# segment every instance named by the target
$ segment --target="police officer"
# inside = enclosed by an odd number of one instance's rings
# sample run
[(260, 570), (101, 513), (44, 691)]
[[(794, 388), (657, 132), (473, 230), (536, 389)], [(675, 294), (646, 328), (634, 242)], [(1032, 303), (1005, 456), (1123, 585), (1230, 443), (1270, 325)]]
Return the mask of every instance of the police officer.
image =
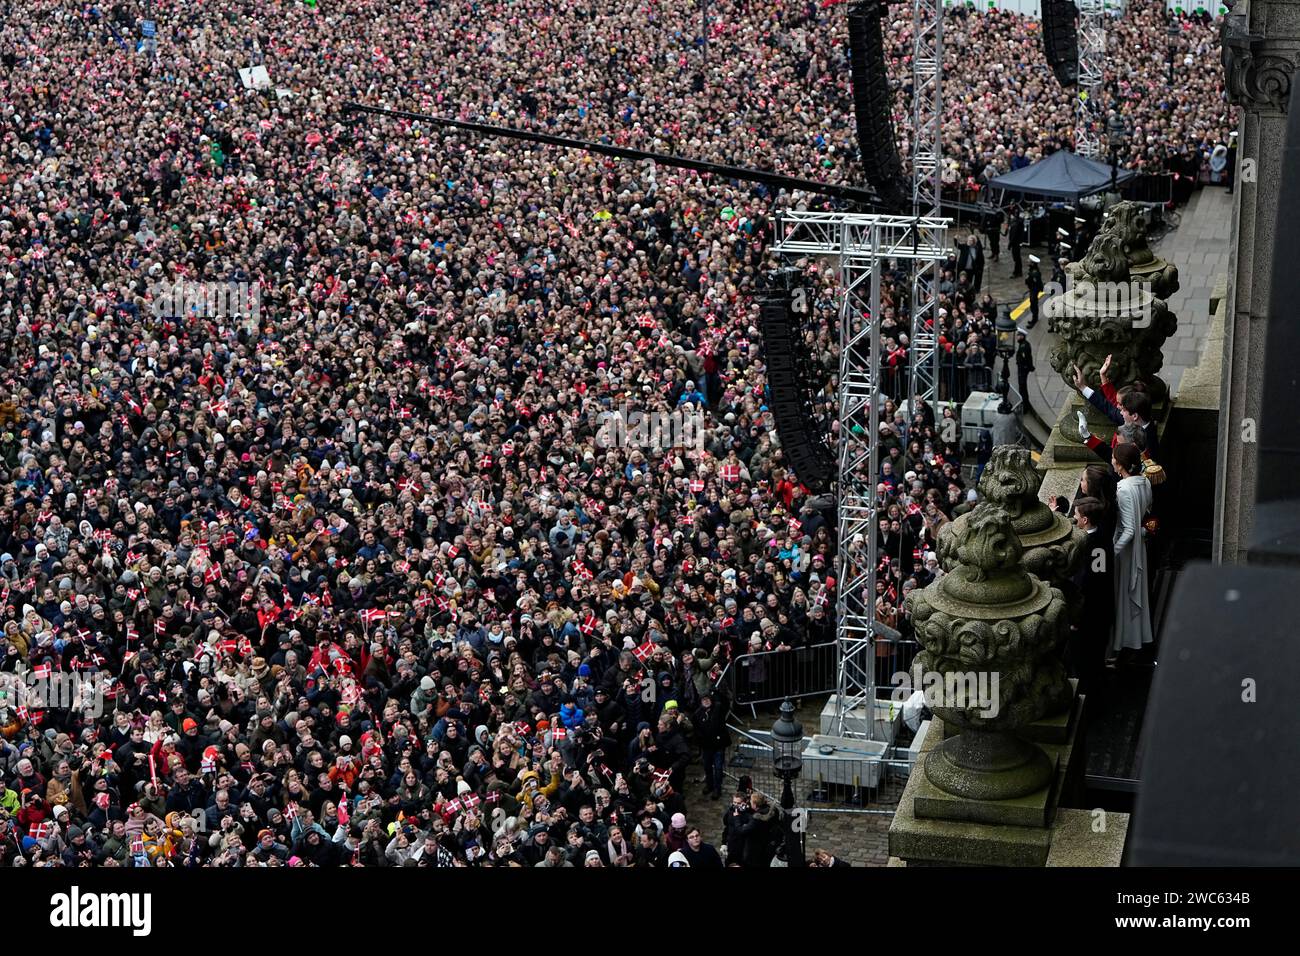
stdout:
[(1025, 279), (1025, 284), (1028, 290), (1031, 315), (1031, 320), (1028, 324), (1028, 328), (1033, 328), (1039, 320), (1039, 294), (1044, 290), (1044, 281), (1039, 266), (1040, 258), (1032, 254), (1029, 258), (1029, 269)]

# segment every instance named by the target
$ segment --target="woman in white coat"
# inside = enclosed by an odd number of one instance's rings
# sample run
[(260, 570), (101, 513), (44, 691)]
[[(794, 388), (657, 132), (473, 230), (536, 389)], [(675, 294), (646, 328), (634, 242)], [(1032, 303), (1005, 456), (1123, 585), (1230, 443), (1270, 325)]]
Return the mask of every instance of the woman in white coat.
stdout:
[(1116, 620), (1112, 641), (1112, 654), (1125, 649), (1139, 650), (1153, 641), (1148, 595), (1148, 574), (1146, 558), (1144, 518), (1152, 503), (1152, 490), (1149, 482), (1141, 473), (1140, 454), (1135, 445), (1123, 444), (1112, 449), (1112, 464), (1120, 479), (1116, 487), (1117, 507), (1117, 523), (1114, 535)]

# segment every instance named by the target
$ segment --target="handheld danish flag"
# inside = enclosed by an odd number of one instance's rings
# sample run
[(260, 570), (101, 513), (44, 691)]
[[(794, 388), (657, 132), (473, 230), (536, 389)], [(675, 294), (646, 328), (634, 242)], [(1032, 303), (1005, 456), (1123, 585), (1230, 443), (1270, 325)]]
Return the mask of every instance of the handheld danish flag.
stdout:
[(648, 641), (633, 650), (633, 654), (640, 663), (645, 663), (655, 652), (656, 646), (652, 641)]

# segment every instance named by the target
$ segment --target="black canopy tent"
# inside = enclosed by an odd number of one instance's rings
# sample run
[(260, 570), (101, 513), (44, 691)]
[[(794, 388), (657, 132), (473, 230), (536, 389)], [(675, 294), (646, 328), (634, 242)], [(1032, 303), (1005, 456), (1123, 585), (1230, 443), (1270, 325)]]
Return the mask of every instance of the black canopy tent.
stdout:
[[(1008, 193), (1016, 193), (1029, 198), (1051, 199), (1071, 201), (1109, 188), (1113, 179), (1110, 165), (1086, 158), (1065, 150), (1061, 150), (1034, 164), (995, 178), (989, 183), (990, 189)], [(1121, 186), (1138, 176), (1135, 170), (1119, 169), (1115, 177), (1116, 184)]]

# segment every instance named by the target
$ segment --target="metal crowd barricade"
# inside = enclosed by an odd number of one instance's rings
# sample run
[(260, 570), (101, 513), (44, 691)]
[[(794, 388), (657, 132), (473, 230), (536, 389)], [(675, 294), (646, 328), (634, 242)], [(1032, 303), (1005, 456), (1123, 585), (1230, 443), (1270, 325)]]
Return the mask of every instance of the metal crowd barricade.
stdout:
[(786, 651), (762, 651), (740, 655), (732, 660), (716, 682), (726, 690), (734, 705), (750, 706), (833, 692), (837, 689), (837, 646), (834, 641), (821, 644), (799, 647)]
[(894, 679), (897, 674), (910, 672), (915, 658), (921, 647), (917, 641), (901, 639), (893, 639), (877, 636), (874, 643), (876, 658), (876, 685), (887, 698), (898, 684)]

